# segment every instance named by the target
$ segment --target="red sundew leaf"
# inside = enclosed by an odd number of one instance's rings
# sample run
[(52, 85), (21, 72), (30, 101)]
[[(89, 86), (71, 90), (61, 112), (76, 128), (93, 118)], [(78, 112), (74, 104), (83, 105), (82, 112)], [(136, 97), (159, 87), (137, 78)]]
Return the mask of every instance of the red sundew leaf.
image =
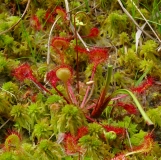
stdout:
[(149, 132), (144, 138), (144, 140), (141, 145), (135, 147), (134, 146), (132, 151), (127, 153), (121, 154), (117, 156), (110, 160), (126, 160), (125, 156), (126, 157), (137, 153), (146, 153), (150, 152), (153, 147), (154, 142), (152, 136), (151, 132), (150, 134)]
[(95, 28), (91, 28), (89, 35), (86, 37), (97, 37), (99, 34), (99, 29), (94, 27)]
[(148, 77), (146, 81), (141, 84), (140, 86), (133, 88), (132, 89), (133, 92), (142, 93), (154, 84), (154, 78), (150, 77)]
[(46, 79), (50, 82), (53, 87), (55, 87), (57, 83), (57, 82), (61, 80), (60, 78), (64, 78), (69, 80), (71, 79), (73, 75), (73, 71), (71, 67), (67, 65), (63, 64), (59, 66), (47, 73)]
[(108, 125), (104, 126), (103, 126), (107, 132), (113, 131), (118, 135), (123, 135), (124, 136), (126, 132), (125, 128), (112, 126)]
[(130, 114), (137, 114), (138, 112), (136, 108), (133, 104), (128, 104), (121, 102), (119, 102), (115, 105), (118, 106), (119, 106), (123, 108)]
[(37, 94), (33, 94), (31, 97), (31, 101), (35, 103), (37, 99)]
[(64, 62), (64, 50), (68, 48), (70, 43), (69, 44), (69, 39), (61, 37), (54, 37), (51, 42), (51, 45), (53, 48), (60, 56), (61, 61)]
[(144, 137), (144, 140), (141, 145), (134, 147), (133, 148), (133, 152), (139, 153), (138, 152), (144, 153), (148, 153), (152, 148), (154, 143), (153, 137), (152, 139), (152, 135), (153, 134), (149, 133)]
[(121, 158), (124, 158), (131, 155), (138, 153), (146, 153), (150, 152), (153, 147), (154, 142), (152, 136), (151, 132), (150, 134), (149, 132), (144, 138), (144, 140), (141, 144), (141, 145), (135, 147), (134, 146), (132, 151), (127, 153), (121, 154), (117, 156), (110, 160), (121, 160)]
[(122, 155), (119, 155), (111, 159), (112, 160), (127, 160), (124, 154), (120, 154)]
[(89, 56), (90, 60), (93, 62), (95, 66), (96, 66), (101, 63), (106, 61), (108, 57), (108, 50), (106, 49), (98, 48), (94, 48), (90, 51)]
[(45, 14), (45, 20), (49, 23), (54, 23), (55, 17), (55, 12), (53, 12), (49, 10), (47, 10)]
[(9, 129), (7, 131), (9, 135), (6, 137), (6, 138), (10, 135), (14, 134), (18, 136), (20, 140), (22, 140), (22, 136), (21, 135), (18, 131)]
[(67, 14), (65, 10), (62, 8), (58, 6), (57, 8), (56, 6), (55, 12), (63, 18), (66, 19), (67, 18)]
[(59, 37), (54, 37), (51, 42), (51, 46), (54, 48), (56, 48), (60, 50), (67, 49), (69, 46), (69, 40), (67, 38)]
[(74, 136), (73, 136), (69, 133), (68, 132), (65, 136), (64, 141), (64, 145), (66, 154), (68, 155), (72, 155), (76, 153), (81, 152), (81, 150), (82, 150), (80, 146), (78, 146), (77, 138)]
[(37, 80), (33, 75), (32, 71), (30, 67), (26, 62), (25, 64), (23, 64), (20, 66), (16, 68), (12, 71), (13, 76), (15, 76), (18, 80), (23, 81), (26, 79), (28, 79), (35, 83), (36, 85), (46, 92), (50, 93), (41, 83), (37, 81)]
[(79, 46), (75, 46), (74, 50), (80, 52), (78, 53), (89, 54), (89, 50), (88, 52), (86, 49)]
[(40, 22), (37, 16), (35, 15), (33, 15), (30, 19), (30, 23), (33, 28), (38, 31), (42, 29), (41, 23)]
[(84, 127), (79, 128), (77, 132), (77, 137), (76, 135), (77, 139), (78, 139), (82, 137), (87, 134), (88, 134), (88, 128), (86, 126), (82, 126)]
[(6, 151), (10, 151), (14, 148), (15, 149), (19, 149), (20, 148), (20, 144), (22, 139), (20, 135), (17, 131), (13, 130), (8, 130), (9, 136), (8, 134), (6, 138), (5, 139), (5, 141), (3, 147), (5, 148), (2, 148)]
[(48, 71), (46, 78), (50, 83), (53, 87), (56, 87), (56, 85), (59, 80), (57, 76), (56, 77), (56, 72), (57, 71), (53, 70), (49, 72)]
[(30, 67), (26, 62), (25, 64), (23, 64), (16, 68), (12, 71), (13, 76), (15, 76), (18, 80), (23, 81), (26, 79), (35, 80), (34, 75), (33, 77), (32, 71)]

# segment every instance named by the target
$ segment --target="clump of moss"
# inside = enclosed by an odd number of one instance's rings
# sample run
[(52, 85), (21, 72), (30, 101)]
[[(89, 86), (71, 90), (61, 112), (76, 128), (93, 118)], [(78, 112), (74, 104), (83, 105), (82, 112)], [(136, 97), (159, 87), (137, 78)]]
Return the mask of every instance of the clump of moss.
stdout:
[(110, 13), (106, 19), (103, 28), (105, 34), (105, 31), (108, 31), (108, 34), (112, 40), (113, 39), (118, 36), (116, 35), (118, 34), (125, 31), (127, 28), (128, 22), (126, 14), (122, 13), (120, 12), (122, 11), (117, 11)]

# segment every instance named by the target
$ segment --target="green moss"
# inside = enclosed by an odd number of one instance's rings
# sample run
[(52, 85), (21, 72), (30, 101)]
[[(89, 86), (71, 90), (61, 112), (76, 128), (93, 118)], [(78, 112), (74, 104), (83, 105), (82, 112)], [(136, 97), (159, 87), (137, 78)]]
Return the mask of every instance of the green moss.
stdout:
[(34, 141), (34, 138), (37, 138), (39, 142), (41, 139), (46, 139), (50, 138), (51, 134), (52, 136), (53, 130), (51, 126), (49, 126), (49, 123), (47, 119), (42, 119), (41, 121), (34, 125), (34, 128), (32, 134), (32, 138)]
[[(0, 141), (1, 145), (0, 154), (0, 159), (5, 160), (27, 160), (31, 159), (38, 160), (75, 160), (79, 159), (88, 160), (96, 160), (113, 159), (117, 155), (128, 154), (131, 147), (135, 150), (145, 138), (145, 135), (151, 134), (148, 124), (146, 126), (144, 120), (146, 114), (142, 116), (138, 113), (131, 115), (127, 114), (122, 108), (117, 106), (117, 100), (126, 103), (131, 103), (132, 99), (126, 93), (131, 94), (138, 107), (141, 103), (150, 119), (145, 119), (152, 124), (154, 123), (155, 130), (153, 130), (154, 135), (160, 135), (160, 97), (161, 61), (160, 52), (157, 48), (160, 44), (156, 41), (149, 39), (146, 34), (142, 33), (139, 42), (137, 53), (136, 52), (135, 36), (137, 29), (134, 23), (123, 11), (117, 0), (99, 0), (94, 2), (85, 0), (69, 1), (69, 8), (70, 22), (67, 17), (60, 18), (59, 21), (52, 24), (45, 19), (46, 12), (50, 10), (54, 20), (59, 16), (55, 11), (55, 7), (60, 7), (65, 10), (67, 1), (61, 0), (37, 0), (31, 1), (27, 12), (19, 24), (4, 34), (1, 33), (6, 30), (17, 22), (23, 13), (28, 1), (24, 0), (13, 1), (9, 0), (3, 0), (0, 9), (0, 102), (0, 124), (1, 136)], [(153, 28), (159, 36), (160, 18), (159, 1), (155, 1), (133, 0), (142, 13), (149, 21)], [(34, 77), (30, 77), (35, 83), (42, 84), (49, 92), (42, 91), (29, 80), (20, 81), (13, 77), (13, 70), (26, 62), (32, 69)], [(67, 71), (59, 73), (58, 77), (67, 83), (65, 89), (63, 81), (58, 81), (55, 90), (52, 86), (46, 79), (46, 75), (50, 70), (54, 70), (61, 65), (70, 65), (72, 69), (72, 78)], [(64, 50), (60, 47), (64, 61), (61, 61), (58, 51), (51, 46), (52, 42), (48, 43), (50, 35), (51, 40), (54, 37), (62, 37), (66, 39), (65, 43), (69, 43), (68, 49)], [(144, 23), (142, 17), (130, 0), (120, 1), (140, 26)], [(146, 153), (146, 158), (150, 160), (154, 158), (160, 158), (160, 148), (157, 142), (161, 140), (151, 138), (150, 146), (153, 145), (150, 152)], [(154, 84), (144, 88), (146, 89), (143, 94), (133, 93), (133, 89), (135, 85), (139, 87), (143, 79), (149, 76), (154, 77)], [(97, 66), (97, 62), (101, 57), (99, 51), (94, 66), (90, 59), (92, 49), (108, 50), (106, 62), (102, 59), (101, 60), (105, 62)], [(99, 35), (97, 38), (86, 37), (93, 26), (99, 29)], [(22, 135), (21, 141), (17, 135), (12, 134), (5, 138), (5, 136), (12, 127)], [(128, 159), (145, 159), (144, 154), (129, 155)], [(146, 32), (155, 38), (150, 28), (146, 25), (144, 29)], [(78, 53), (78, 62), (75, 46), (81, 46), (84, 50)], [(69, 153), (70, 147), (79, 148), (79, 152)], [(76, 14), (77, 27), (73, 29), (74, 24), (73, 19)], [(50, 64), (46, 63), (47, 54), (50, 52)], [(20, 74), (24, 76), (29, 73), (24, 69)], [(105, 130), (104, 125), (109, 125), (109, 132)], [(38, 19), (34, 18), (31, 25), (31, 18), (34, 14)], [(106, 79), (107, 74), (113, 75), (111, 81), (111, 77)], [(65, 146), (68, 138), (71, 145)], [(53, 24), (56, 25), (51, 32), (51, 29)], [(79, 33), (80, 37), (75, 35), (76, 31)], [(93, 118), (94, 113), (99, 117)], [(122, 132), (119, 135), (117, 131)], [(116, 92), (117, 97), (114, 96)]]
[(57, 119), (57, 121), (55, 125), (57, 126), (58, 133), (65, 132), (69, 132), (74, 135), (79, 127), (86, 125), (86, 120), (84, 115), (82, 111), (78, 107), (73, 105), (67, 105), (69, 104), (65, 105), (62, 109), (61, 113), (56, 117)]
[(105, 21), (104, 28), (105, 31), (108, 31), (108, 35), (112, 38), (110, 39), (114, 39), (117, 34), (118, 34), (125, 31), (127, 28), (128, 21), (127, 18), (126, 14), (121, 13), (121, 11), (118, 11), (110, 13)]

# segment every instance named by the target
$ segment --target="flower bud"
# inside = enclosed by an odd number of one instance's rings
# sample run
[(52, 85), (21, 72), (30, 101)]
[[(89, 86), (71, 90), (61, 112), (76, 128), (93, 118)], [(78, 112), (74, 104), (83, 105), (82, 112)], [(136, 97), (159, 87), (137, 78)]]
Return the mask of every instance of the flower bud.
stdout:
[(63, 67), (56, 70), (56, 76), (61, 80), (64, 82), (66, 82), (70, 79), (72, 75), (71, 70), (67, 67)]
[(109, 131), (111, 132), (106, 132), (104, 133), (106, 138), (107, 139), (111, 140), (115, 140), (117, 136), (115, 132), (113, 131)]

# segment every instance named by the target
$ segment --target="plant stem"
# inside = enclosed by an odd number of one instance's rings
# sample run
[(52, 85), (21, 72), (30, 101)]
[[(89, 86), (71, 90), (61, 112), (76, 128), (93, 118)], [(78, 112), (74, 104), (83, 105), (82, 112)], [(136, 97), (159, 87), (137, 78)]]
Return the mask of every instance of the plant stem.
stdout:
[(73, 104), (78, 105), (76, 98), (76, 96), (75, 96), (73, 91), (72, 88), (71, 84), (68, 80), (66, 83), (67, 83), (67, 89), (71, 98)]
[(66, 90), (67, 96), (70, 102), (70, 104), (73, 103), (73, 102), (70, 95), (68, 88), (68, 85), (66, 81), (64, 84)]
[(64, 98), (67, 103), (70, 104), (70, 101), (57, 89), (56, 86), (54, 88), (59, 95)]
[(105, 90), (103, 91), (107, 92), (107, 90), (108, 90), (111, 79), (112, 75), (113, 67), (112, 65), (108, 65), (108, 74), (106, 80), (105, 86)]
[(111, 96), (108, 96), (106, 99), (106, 96), (110, 83), (112, 75), (113, 67), (112, 65), (108, 65), (108, 71), (106, 80), (105, 85), (106, 86), (102, 89), (104, 90), (102, 91), (100, 96), (94, 109), (91, 114), (92, 117), (99, 117), (102, 113), (104, 109), (105, 109), (107, 104), (108, 104), (111, 99)]
[(39, 88), (40, 88), (51, 95), (52, 95), (52, 93), (44, 87), (41, 83), (34, 79), (31, 79), (32, 82)]

